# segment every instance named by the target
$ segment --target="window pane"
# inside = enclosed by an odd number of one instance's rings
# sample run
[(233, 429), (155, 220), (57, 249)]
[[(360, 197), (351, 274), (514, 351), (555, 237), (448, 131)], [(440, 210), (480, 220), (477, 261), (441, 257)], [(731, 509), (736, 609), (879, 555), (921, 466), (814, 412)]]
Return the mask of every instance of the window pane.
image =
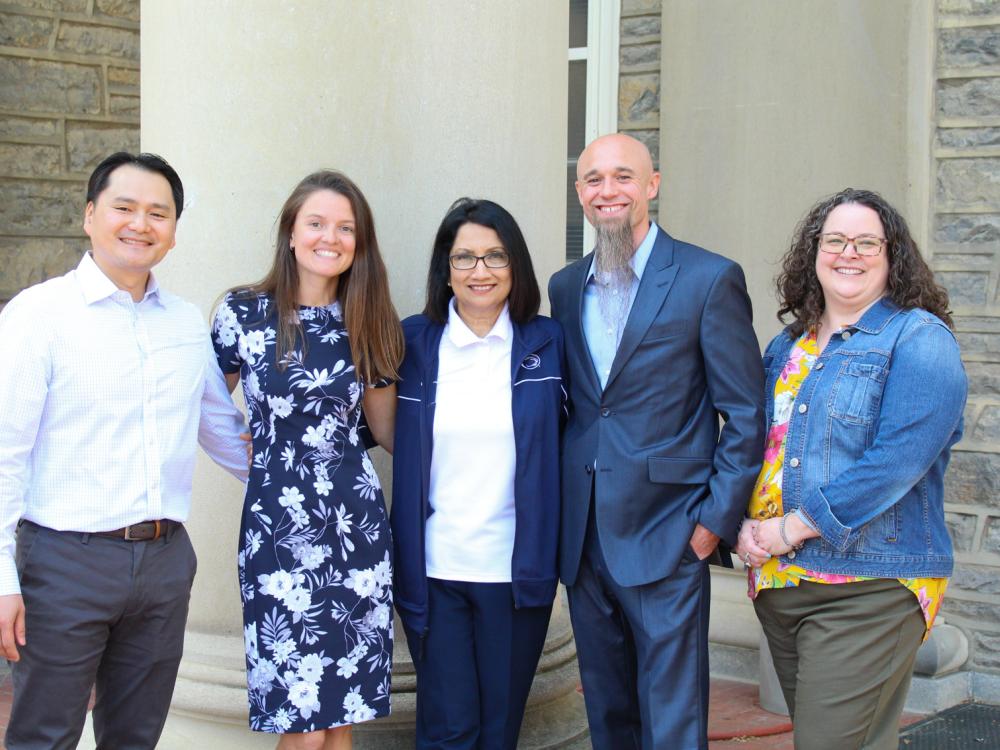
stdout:
[(569, 5), (569, 47), (587, 47), (587, 39), (588, 0), (570, 0)]
[(585, 145), (586, 111), (586, 88), (587, 64), (585, 60), (569, 62), (568, 85), (568, 147), (567, 158), (575, 159), (580, 153)]
[(575, 187), (576, 171), (576, 161), (574, 157), (567, 167), (567, 193), (566, 258), (567, 262), (581, 258), (583, 254), (583, 212), (578, 199)]

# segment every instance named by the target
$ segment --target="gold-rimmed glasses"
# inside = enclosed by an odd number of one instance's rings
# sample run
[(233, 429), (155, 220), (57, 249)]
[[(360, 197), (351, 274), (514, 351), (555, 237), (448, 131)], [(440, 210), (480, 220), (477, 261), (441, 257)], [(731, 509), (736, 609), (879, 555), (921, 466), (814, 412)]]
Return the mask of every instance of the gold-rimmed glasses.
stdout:
[(874, 235), (864, 234), (853, 237), (849, 237), (840, 233), (826, 233), (819, 236), (819, 249), (824, 252), (838, 255), (844, 252), (848, 245), (853, 245), (858, 255), (868, 257), (880, 255), (886, 240)]

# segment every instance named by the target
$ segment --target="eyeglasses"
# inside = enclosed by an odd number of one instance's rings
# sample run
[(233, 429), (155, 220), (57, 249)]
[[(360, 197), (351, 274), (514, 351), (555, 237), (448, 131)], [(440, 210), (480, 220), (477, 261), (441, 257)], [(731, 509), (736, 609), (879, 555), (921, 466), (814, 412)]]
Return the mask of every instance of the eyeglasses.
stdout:
[(853, 245), (858, 255), (863, 256), (875, 256), (879, 255), (886, 241), (873, 235), (861, 235), (851, 238), (839, 233), (820, 234), (819, 249), (824, 252), (838, 255), (844, 252), (848, 245)]
[(479, 256), (469, 253), (461, 253), (449, 256), (450, 266), (456, 270), (473, 270), (481, 260), (486, 268), (495, 269), (507, 268), (510, 264), (510, 257), (506, 251), (489, 251), (485, 255)]

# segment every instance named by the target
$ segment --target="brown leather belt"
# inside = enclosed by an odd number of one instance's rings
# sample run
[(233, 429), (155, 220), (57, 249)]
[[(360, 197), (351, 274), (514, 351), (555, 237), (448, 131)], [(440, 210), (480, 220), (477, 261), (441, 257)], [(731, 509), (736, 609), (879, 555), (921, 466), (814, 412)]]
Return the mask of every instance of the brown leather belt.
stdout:
[(152, 541), (167, 535), (181, 525), (178, 521), (167, 519), (147, 521), (131, 525), (111, 531), (101, 532), (91, 532), (96, 536), (120, 539), (127, 541)]

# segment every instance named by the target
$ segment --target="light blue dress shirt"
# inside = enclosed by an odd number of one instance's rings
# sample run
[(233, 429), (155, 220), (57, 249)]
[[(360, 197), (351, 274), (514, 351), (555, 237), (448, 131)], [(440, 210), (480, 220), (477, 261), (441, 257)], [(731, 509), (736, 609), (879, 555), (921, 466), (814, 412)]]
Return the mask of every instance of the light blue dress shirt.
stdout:
[[(594, 261), (592, 260), (583, 295), (582, 321), (584, 334), (595, 370), (603, 389), (607, 384), (608, 379), (620, 339), (621, 331), (615, 330), (614, 325), (603, 318), (599, 302), (599, 283), (595, 277)], [(629, 261), (633, 271), (633, 276), (628, 293), (629, 297), (624, 319), (627, 320), (636, 296), (643, 273), (648, 261), (657, 236), (657, 225), (651, 221), (648, 233)]]

